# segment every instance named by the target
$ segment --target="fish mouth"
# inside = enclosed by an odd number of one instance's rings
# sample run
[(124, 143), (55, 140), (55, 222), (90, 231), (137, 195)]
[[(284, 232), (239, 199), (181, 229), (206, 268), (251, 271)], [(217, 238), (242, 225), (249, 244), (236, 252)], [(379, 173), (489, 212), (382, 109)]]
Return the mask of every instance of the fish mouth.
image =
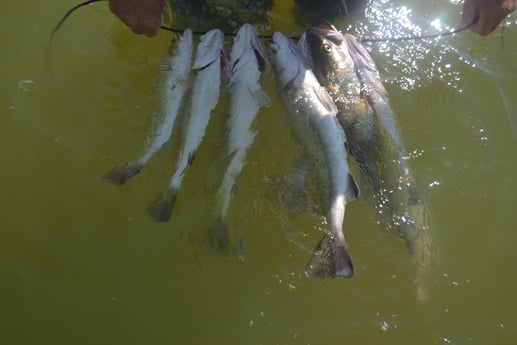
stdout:
[(267, 46), (269, 51), (273, 54), (276, 54), (279, 50), (279, 44), (277, 42), (271, 41), (272, 42), (267, 42)]
[(325, 19), (321, 19), (320, 23), (317, 26), (317, 28), (324, 29), (331, 31), (335, 31), (338, 32), (337, 28), (335, 26)]
[(203, 65), (196, 68), (194, 69), (197, 71), (205, 70), (206, 69), (218, 61), (220, 62), (222, 68), (223, 66), (224, 68), (224, 51), (221, 50), (219, 56), (216, 57), (212, 60)]
[(257, 60), (258, 68), (260, 72), (264, 72), (266, 69), (267, 63), (265, 58), (261, 50), (255, 49), (253, 49), (253, 51)]
[(272, 42), (268, 42), (267, 45), (269, 50), (274, 54), (280, 51), (284, 47), (289, 51), (292, 53), (297, 54), (297, 49), (295, 45), (292, 40), (288, 37), (279, 32), (275, 32), (272, 38)]
[(345, 36), (333, 26), (329, 30), (329, 28), (314, 27), (307, 30), (306, 34), (308, 39), (316, 39), (321, 42), (326, 39), (337, 45), (341, 45), (345, 40)]
[(241, 26), (237, 33), (231, 53), (231, 58), (232, 62), (231, 69), (232, 74), (239, 65), (240, 67), (241, 60), (247, 53), (251, 51), (255, 57), (257, 63), (257, 67), (260, 72), (265, 72), (267, 64), (264, 51), (261, 45), (258, 34), (254, 27), (250, 24), (246, 23)]
[(267, 44), (268, 49), (271, 53), (276, 54), (280, 49), (280, 45), (279, 41), (281, 40), (282, 36), (280, 33), (276, 32), (275, 32), (271, 38), (271, 41), (268, 41)]

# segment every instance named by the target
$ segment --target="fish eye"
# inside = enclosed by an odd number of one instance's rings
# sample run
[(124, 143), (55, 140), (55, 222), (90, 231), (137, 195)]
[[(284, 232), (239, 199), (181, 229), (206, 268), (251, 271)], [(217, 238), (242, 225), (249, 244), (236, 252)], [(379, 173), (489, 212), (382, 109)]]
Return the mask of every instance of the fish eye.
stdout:
[(331, 46), (329, 44), (325, 43), (322, 46), (322, 48), (325, 52), (330, 53), (332, 50)]

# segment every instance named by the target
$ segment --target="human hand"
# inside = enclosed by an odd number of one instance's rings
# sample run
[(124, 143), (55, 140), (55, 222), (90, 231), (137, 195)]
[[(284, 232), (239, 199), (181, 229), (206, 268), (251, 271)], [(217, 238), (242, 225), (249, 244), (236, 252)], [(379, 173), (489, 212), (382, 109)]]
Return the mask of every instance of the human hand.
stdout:
[(161, 17), (162, 11), (165, 4), (165, 0), (109, 0), (109, 9), (136, 34), (143, 34), (150, 37), (156, 35), (160, 27)]
[(507, 15), (514, 11), (517, 7), (517, 0), (465, 0), (464, 3), (462, 18), (459, 28), (464, 28), (468, 26), (469, 30), (477, 33), (480, 35), (485, 36), (492, 32)]

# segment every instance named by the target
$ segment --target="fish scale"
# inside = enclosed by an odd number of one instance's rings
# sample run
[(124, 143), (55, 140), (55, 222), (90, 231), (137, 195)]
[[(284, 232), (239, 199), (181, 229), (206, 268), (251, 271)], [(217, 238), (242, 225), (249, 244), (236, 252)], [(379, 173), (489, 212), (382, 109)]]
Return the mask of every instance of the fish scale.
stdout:
[(344, 144), (346, 140), (345, 135), (336, 118), (337, 109), (325, 89), (321, 86), (312, 72), (306, 65), (293, 42), (283, 34), (275, 32), (273, 36), (273, 43), (268, 44), (277, 81), (278, 90), (284, 104), (288, 110), (288, 117), (293, 133), (302, 146), (307, 159), (312, 163), (312, 169), (317, 177), (320, 194), (321, 203), (327, 211), (328, 228), (322, 230), (325, 234), (318, 244), (305, 269), (305, 274), (309, 277), (333, 277), (337, 276), (348, 277), (353, 276), (353, 265), (343, 231), (343, 223), (346, 204), (358, 197), (359, 191), (349, 168)]
[[(219, 227), (228, 231), (226, 224), (227, 211), (236, 185), (236, 181), (245, 163), (247, 150), (254, 140), (256, 133), (251, 130), (252, 124), (260, 108), (271, 104), (269, 98), (261, 88), (261, 76), (265, 69), (265, 56), (256, 31), (250, 24), (244, 24), (239, 30), (234, 41), (230, 57), (231, 74), (230, 79), (230, 110), (226, 125), (228, 129), (228, 135), (226, 155), (231, 158), (224, 175), (218, 192), (220, 202)], [(231, 243), (240, 242), (239, 235), (234, 234), (228, 237)]]
[(396, 127), (394, 114), (388, 103), (388, 95), (382, 83), (373, 59), (363, 46), (352, 35), (343, 34), (330, 24), (307, 30), (304, 40), (300, 42), (299, 49), (308, 65), (314, 70), (319, 82), (329, 90), (339, 110), (337, 116), (348, 138), (347, 149), (359, 164), (362, 170), (364, 179), (372, 192), (375, 207), (383, 212), (385, 226), (389, 228), (398, 228), (412, 256), (417, 271), (416, 276), (417, 294), (419, 299), (424, 300), (428, 294), (429, 276), (432, 254), (432, 240), (424, 203), (416, 186), (408, 165), (404, 148)]
[(221, 60), (224, 56), (223, 44), (225, 35), (219, 29), (214, 29), (203, 35), (197, 48), (196, 58), (192, 67), (196, 74), (192, 91), (190, 110), (188, 116), (188, 121), (183, 144), (176, 165), (175, 171), (170, 180), (169, 186), (164, 195), (149, 206), (149, 211), (156, 221), (166, 221), (170, 219), (178, 192), (181, 187), (186, 170), (194, 161), (196, 152), (205, 134), (213, 110), (218, 102), (220, 92), (221, 78), (223, 73)]
[(163, 103), (159, 110), (163, 117), (161, 124), (157, 127), (156, 132), (151, 143), (135, 161), (128, 163), (124, 166), (117, 166), (110, 170), (103, 178), (106, 181), (118, 185), (122, 185), (129, 179), (139, 173), (144, 166), (158, 150), (160, 150), (170, 139), (179, 110), (181, 106), (186, 92), (188, 88), (188, 81), (191, 69), (193, 48), (193, 32), (188, 28), (181, 37), (177, 46), (175, 53), (165, 60), (170, 66), (170, 71), (167, 72), (165, 83), (162, 88)]

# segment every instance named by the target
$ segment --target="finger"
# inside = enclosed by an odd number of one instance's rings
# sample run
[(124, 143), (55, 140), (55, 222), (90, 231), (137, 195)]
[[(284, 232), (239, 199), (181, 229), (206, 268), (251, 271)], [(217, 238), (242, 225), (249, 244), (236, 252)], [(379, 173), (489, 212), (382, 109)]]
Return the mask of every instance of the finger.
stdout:
[(511, 12), (517, 8), (517, 0), (504, 0), (504, 1), (501, 7), (506, 10)]
[(154, 36), (158, 33), (160, 25), (160, 21), (158, 21), (151, 17), (146, 18), (133, 18), (133, 20), (128, 20), (126, 23), (131, 29), (135, 34), (144, 35), (148, 37)]
[(479, 19), (476, 15), (476, 17), (472, 16), (474, 17), (463, 18), (459, 25), (458, 25), (457, 29), (470, 29), (471, 31), (475, 31), (473, 29), (476, 25)]
[(155, 28), (151, 28), (145, 32), (144, 33), (145, 36), (150, 37), (156, 36), (158, 34), (160, 27), (158, 26), (153, 27)]
[(478, 21), (476, 27), (476, 31), (479, 35), (484, 36), (486, 36), (492, 32), (497, 26), (499, 22), (497, 19), (492, 16), (488, 16), (483, 13), (481, 13)]
[(465, 1), (462, 14), (462, 19), (458, 27), (460, 29), (471, 28), (472, 31), (472, 26), (478, 19), (478, 15), (477, 11), (475, 7), (475, 4), (470, 1)]

